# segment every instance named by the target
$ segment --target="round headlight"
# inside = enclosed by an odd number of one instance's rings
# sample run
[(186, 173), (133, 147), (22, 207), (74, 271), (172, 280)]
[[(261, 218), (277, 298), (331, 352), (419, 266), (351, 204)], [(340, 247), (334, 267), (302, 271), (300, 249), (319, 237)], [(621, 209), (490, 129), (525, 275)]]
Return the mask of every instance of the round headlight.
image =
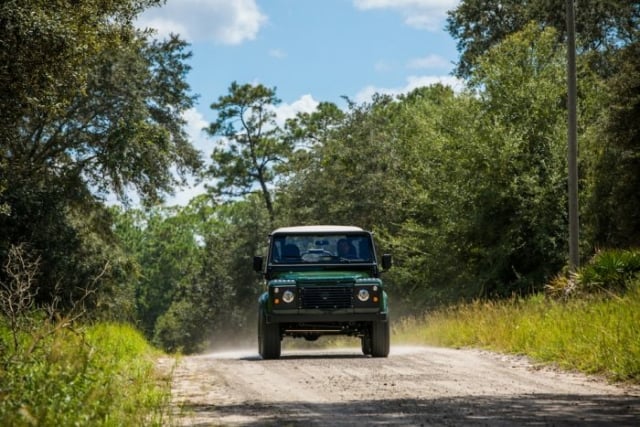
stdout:
[(282, 300), (286, 303), (290, 303), (294, 300), (295, 296), (293, 292), (289, 290), (287, 290), (283, 293), (282, 298)]
[(360, 301), (365, 302), (369, 299), (370, 295), (368, 290), (364, 289), (360, 289), (357, 296)]

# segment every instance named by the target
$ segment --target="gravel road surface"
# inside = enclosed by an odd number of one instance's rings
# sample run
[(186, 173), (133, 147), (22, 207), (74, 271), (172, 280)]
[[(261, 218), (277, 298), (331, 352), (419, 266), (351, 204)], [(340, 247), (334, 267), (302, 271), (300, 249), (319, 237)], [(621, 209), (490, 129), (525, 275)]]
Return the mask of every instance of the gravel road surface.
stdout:
[[(477, 350), (461, 350), (426, 347), (393, 347), (389, 359), (364, 357), (358, 349), (322, 350), (284, 350), (282, 359), (265, 361), (260, 359), (255, 351), (239, 351), (184, 357), (174, 367), (172, 389), (173, 421), (179, 425), (199, 426), (234, 425), (257, 426), (300, 426), (403, 425), (410, 426), (521, 425), (640, 426), (640, 389), (609, 385), (604, 380), (533, 365), (525, 358), (501, 355)], [(167, 368), (172, 362), (166, 359), (160, 362)]]

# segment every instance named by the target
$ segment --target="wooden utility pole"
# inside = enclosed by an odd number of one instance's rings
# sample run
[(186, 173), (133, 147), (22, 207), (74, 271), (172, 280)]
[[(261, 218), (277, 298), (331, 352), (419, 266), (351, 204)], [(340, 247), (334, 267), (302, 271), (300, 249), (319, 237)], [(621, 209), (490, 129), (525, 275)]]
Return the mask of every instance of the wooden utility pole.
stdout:
[(571, 271), (575, 271), (579, 266), (579, 226), (578, 203), (578, 179), (577, 156), (577, 89), (576, 66), (575, 27), (574, 0), (566, 0), (567, 40), (567, 73), (568, 95), (568, 197), (569, 219), (569, 267)]

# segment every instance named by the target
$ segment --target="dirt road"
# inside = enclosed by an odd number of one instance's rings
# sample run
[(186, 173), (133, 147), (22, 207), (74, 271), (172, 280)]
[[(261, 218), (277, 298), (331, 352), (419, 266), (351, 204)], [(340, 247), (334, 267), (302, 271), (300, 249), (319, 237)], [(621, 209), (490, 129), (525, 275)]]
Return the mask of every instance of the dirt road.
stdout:
[(211, 354), (183, 358), (175, 368), (172, 392), (175, 418), (177, 424), (194, 426), (227, 425), (265, 426), (270, 425), (300, 426), (393, 425), (538, 425), (640, 425), (640, 390), (610, 386), (603, 381), (581, 375), (563, 373), (553, 369), (536, 367), (523, 358), (498, 355), (489, 352), (421, 347), (393, 347), (389, 359), (376, 359), (362, 356), (359, 350), (284, 351), (281, 360), (263, 361), (252, 351)]

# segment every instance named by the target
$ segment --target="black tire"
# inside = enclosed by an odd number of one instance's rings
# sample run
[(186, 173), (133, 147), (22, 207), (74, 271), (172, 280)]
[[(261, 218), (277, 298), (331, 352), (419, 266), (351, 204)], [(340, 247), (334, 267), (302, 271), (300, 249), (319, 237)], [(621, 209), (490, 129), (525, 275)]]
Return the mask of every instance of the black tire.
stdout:
[(371, 355), (372, 353), (372, 346), (371, 335), (372, 334), (368, 333), (367, 334), (361, 337), (361, 343), (362, 351), (365, 356)]
[(372, 321), (371, 340), (371, 355), (374, 357), (387, 357), (390, 350), (390, 326), (388, 321)]
[(277, 323), (267, 323), (265, 314), (261, 311), (259, 318), (258, 332), (259, 352), (260, 356), (264, 359), (276, 359), (280, 357), (281, 353), (281, 340), (279, 326)]

